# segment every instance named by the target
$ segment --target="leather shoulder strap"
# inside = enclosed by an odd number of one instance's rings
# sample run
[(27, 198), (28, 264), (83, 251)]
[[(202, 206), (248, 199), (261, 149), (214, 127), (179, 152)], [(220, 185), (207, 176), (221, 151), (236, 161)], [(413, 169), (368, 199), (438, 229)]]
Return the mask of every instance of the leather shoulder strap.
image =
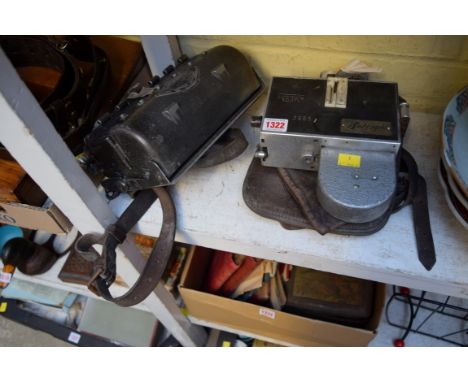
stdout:
[[(75, 245), (75, 250), (88, 260), (94, 261), (94, 274), (87, 287), (96, 294), (121, 306), (131, 306), (141, 302), (154, 290), (161, 278), (171, 254), (174, 241), (176, 225), (176, 215), (174, 205), (170, 195), (166, 188), (160, 187), (139, 192), (134, 200), (128, 207), (116, 223), (108, 227), (104, 235), (88, 234), (81, 237)], [(116, 279), (116, 247), (123, 242), (131, 229), (151, 206), (157, 198), (159, 198), (163, 213), (163, 223), (159, 237), (138, 279), (128, 292), (118, 297), (113, 297), (108, 289)], [(100, 256), (92, 247), (95, 243), (103, 245), (103, 251)]]
[[(419, 261), (427, 270), (431, 270), (436, 262), (436, 256), (430, 222), (428, 203), (426, 180), (419, 174), (417, 165), (411, 154), (406, 149), (401, 149), (401, 159), (407, 167), (409, 182), (409, 187), (406, 199), (402, 206), (408, 204), (412, 204), (413, 223), (416, 240)], [(399, 210), (401, 206), (395, 209)]]

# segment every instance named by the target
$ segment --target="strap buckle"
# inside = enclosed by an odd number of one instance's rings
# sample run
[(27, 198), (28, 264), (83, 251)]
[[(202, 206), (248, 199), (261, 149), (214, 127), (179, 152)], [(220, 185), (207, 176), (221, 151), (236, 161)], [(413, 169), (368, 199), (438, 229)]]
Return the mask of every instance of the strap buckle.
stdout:
[[(122, 306), (132, 306), (141, 302), (153, 291), (163, 274), (173, 247), (176, 224), (176, 215), (174, 205), (170, 196), (165, 188), (144, 190), (138, 193), (135, 199), (114, 225), (109, 226), (104, 234), (89, 234), (82, 236), (75, 246), (77, 252), (94, 263), (93, 274), (88, 284), (89, 290), (101, 297)], [(140, 275), (131, 288), (123, 295), (116, 297), (112, 296), (109, 289), (116, 277), (116, 247), (123, 242), (131, 228), (135, 225), (157, 198), (159, 198), (163, 212), (163, 224), (157, 241)], [(96, 244), (104, 245), (101, 256), (91, 247)]]
[(97, 283), (98, 278), (103, 277), (101, 276), (104, 271), (103, 267), (99, 265), (95, 265), (94, 269), (95, 271), (93, 275), (89, 281), (88, 280), (87, 286), (90, 291), (99, 296), (101, 296), (101, 294), (99, 290), (96, 286), (96, 281)]
[[(86, 260), (94, 263), (94, 272), (87, 285), (92, 292), (100, 296), (99, 288), (97, 288), (96, 284), (100, 278), (108, 286), (114, 282), (116, 276), (115, 257), (115, 249), (108, 249), (106, 244), (109, 233), (117, 240), (123, 239), (121, 233), (114, 229), (114, 224), (103, 234), (90, 233), (84, 235), (78, 239), (75, 245), (76, 252), (82, 256)], [(96, 244), (103, 246), (102, 256), (92, 246)]]

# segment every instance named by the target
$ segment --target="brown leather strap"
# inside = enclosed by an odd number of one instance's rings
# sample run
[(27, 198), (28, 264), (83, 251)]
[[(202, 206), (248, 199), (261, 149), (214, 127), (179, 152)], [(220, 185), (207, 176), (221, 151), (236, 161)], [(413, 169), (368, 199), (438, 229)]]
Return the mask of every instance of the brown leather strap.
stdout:
[[(295, 183), (294, 179), (288, 169), (282, 168), (278, 168), (278, 174), (292, 197), (296, 202), (306, 220), (307, 220), (311, 227), (322, 235), (326, 234), (330, 229), (331, 227), (325, 223), (324, 222), (320, 214), (317, 214), (316, 200), (310, 197), (310, 191), (315, 192), (315, 189), (305, 191)], [(332, 227), (336, 228), (345, 223), (343, 222), (336, 222)], [(310, 202), (314, 200), (316, 202)]]
[[(108, 227), (104, 235), (86, 234), (77, 241), (75, 248), (79, 254), (95, 263), (95, 273), (87, 286), (91, 291), (107, 300), (122, 306), (131, 306), (142, 302), (156, 287), (164, 271), (172, 251), (176, 226), (176, 216), (174, 204), (167, 189), (160, 187), (139, 192), (134, 200), (114, 225)], [(163, 213), (163, 223), (159, 237), (138, 279), (128, 292), (118, 297), (113, 297), (110, 293), (109, 288), (116, 278), (116, 247), (125, 240), (127, 234), (154, 202), (159, 197)], [(101, 256), (91, 247), (95, 244), (103, 244), (103, 251)]]

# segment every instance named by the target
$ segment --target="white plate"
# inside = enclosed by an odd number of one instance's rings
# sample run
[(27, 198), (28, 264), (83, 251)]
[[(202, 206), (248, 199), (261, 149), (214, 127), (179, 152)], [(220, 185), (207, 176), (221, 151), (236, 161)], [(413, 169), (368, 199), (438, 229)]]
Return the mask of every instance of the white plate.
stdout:
[(468, 86), (465, 86), (449, 103), (446, 108), (443, 116), (442, 137), (442, 154), (447, 168), (450, 173), (464, 195), (468, 200)]

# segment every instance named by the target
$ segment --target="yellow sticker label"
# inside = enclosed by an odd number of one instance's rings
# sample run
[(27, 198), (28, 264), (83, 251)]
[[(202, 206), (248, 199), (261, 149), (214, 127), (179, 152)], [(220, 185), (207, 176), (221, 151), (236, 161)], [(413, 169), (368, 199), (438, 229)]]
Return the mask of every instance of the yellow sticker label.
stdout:
[(223, 341), (222, 346), (223, 347), (231, 347), (231, 342), (229, 341)]
[(7, 302), (4, 302), (0, 303), (0, 313), (4, 313), (7, 309)]
[(346, 153), (339, 153), (338, 158), (337, 164), (340, 166), (351, 167), (360, 168), (361, 162), (361, 156), (359, 155), (350, 154)]

